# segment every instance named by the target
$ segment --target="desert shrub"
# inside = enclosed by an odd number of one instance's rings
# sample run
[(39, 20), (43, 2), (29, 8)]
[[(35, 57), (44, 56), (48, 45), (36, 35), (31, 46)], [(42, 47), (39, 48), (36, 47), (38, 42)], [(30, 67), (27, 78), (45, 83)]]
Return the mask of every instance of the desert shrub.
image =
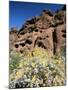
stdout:
[(10, 53), (10, 57), (9, 66), (9, 70), (11, 74), (13, 70), (17, 68), (18, 68), (19, 63), (21, 58), (19, 53), (18, 53), (11, 51)]
[(65, 57), (66, 55), (66, 46), (67, 45), (61, 47), (61, 55)]
[[(35, 87), (43, 87), (52, 86), (56, 86), (65, 85), (65, 63), (63, 59), (61, 57), (53, 56), (47, 51), (43, 50), (39, 48), (35, 48), (33, 52), (26, 52), (26, 53), (24, 56), (22, 53), (21, 57), (22, 57), (19, 62), (15, 62), (18, 63), (17, 67), (18, 68), (14, 67), (15, 68), (11, 74), (10, 75), (10, 88), (20, 88)], [(18, 57), (17, 59), (19, 59)], [(11, 63), (10, 64), (11, 66)]]

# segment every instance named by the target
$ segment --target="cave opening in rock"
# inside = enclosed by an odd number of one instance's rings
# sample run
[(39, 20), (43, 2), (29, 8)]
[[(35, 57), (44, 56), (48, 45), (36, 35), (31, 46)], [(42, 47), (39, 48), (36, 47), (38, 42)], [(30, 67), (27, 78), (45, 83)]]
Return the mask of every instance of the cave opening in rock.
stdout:
[(23, 53), (22, 49), (21, 51), (20, 49), (20, 53)]
[(62, 37), (65, 38), (66, 38), (66, 34), (63, 34)]
[(42, 40), (42, 38), (40, 37), (37, 38), (40, 40)]
[(18, 48), (19, 45), (17, 44), (15, 44), (15, 48)]
[(26, 33), (24, 32), (20, 33), (23, 35)]
[(66, 33), (66, 31), (64, 30), (61, 31), (64, 33)]
[(26, 40), (27, 45), (28, 44), (32, 44), (32, 41), (30, 40)]
[(36, 29), (35, 32), (38, 32), (38, 29)]
[(25, 46), (25, 43), (23, 43), (19, 44), (23, 47)]
[(37, 38), (36, 42), (38, 40), (42, 40), (42, 37), (41, 36), (37, 37)]
[(42, 42), (38, 42), (37, 44), (39, 48), (40, 47), (46, 49), (46, 48)]
[(39, 32), (42, 33), (42, 31)]
[(38, 47), (41, 47), (42, 46), (42, 42), (38, 42)]
[(49, 38), (48, 34), (46, 37)]

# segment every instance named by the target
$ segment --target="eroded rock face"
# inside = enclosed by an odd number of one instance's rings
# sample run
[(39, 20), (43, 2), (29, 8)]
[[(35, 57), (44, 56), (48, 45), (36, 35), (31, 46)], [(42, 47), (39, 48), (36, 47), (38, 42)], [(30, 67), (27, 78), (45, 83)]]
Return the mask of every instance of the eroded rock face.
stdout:
[(10, 35), (10, 47), (12, 44), (12, 48), (17, 51), (20, 51), (22, 54), (23, 50), (34, 51), (32, 50), (36, 47), (39, 47), (46, 50), (50, 50), (54, 55), (56, 53), (57, 54), (61, 52), (61, 47), (64, 46), (65, 46), (66, 32), (66, 12), (64, 7), (63, 9), (59, 11), (54, 14), (53, 15), (50, 11), (46, 10), (43, 10), (43, 11), (41, 15), (37, 17), (33, 17), (31, 20), (27, 20), (26, 22), (20, 30), (16, 32), (14, 32), (15, 30), (12, 32), (11, 30)]
[(11, 28), (11, 30), (9, 34), (10, 34), (9, 37), (9, 48), (12, 49), (13, 49), (14, 43), (14, 41), (15, 43), (18, 37), (17, 33), (18, 35), (18, 32), (16, 28)]
[(55, 30), (56, 30), (56, 39), (57, 37), (56, 45), (56, 49), (55, 49), (57, 54), (62, 51), (60, 50), (65, 46), (66, 36), (66, 25), (64, 24), (61, 25), (57, 26)]
[(53, 46), (52, 33), (54, 30), (54, 28), (50, 27), (52, 28), (49, 28), (45, 30), (45, 29), (42, 31), (35, 32), (35, 31), (31, 33), (23, 34), (25, 35), (20, 36), (20, 38), (18, 38), (16, 42), (13, 44), (15, 44), (15, 48), (13, 48), (19, 51), (21, 50), (21, 51), (25, 49), (27, 50), (31, 50), (32, 52), (33, 48), (37, 47), (41, 47), (41, 48), (53, 51)]

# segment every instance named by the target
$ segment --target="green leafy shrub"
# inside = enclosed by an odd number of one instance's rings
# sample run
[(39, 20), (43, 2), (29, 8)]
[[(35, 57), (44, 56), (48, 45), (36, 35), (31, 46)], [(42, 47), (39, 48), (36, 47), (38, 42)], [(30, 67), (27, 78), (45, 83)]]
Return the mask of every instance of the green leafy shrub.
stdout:
[(19, 63), (21, 58), (19, 53), (18, 53), (11, 51), (10, 53), (10, 57), (9, 66), (9, 70), (11, 74), (13, 70), (18, 68)]

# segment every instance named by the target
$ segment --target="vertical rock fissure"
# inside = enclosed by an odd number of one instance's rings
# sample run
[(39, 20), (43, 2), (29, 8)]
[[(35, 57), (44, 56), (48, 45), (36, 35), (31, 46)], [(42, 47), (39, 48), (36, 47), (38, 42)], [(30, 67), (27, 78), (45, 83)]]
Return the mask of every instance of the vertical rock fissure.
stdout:
[(52, 32), (53, 38), (53, 52), (55, 55), (56, 51), (56, 46), (57, 40), (56, 31), (54, 30), (53, 34)]

